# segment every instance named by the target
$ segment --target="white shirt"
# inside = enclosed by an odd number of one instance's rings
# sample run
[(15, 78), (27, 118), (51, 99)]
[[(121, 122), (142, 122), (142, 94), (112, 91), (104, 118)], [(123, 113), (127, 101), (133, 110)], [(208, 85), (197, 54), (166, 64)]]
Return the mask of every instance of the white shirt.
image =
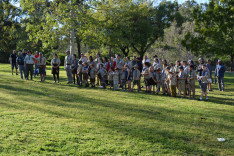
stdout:
[(66, 56), (64, 62), (64, 66), (71, 65), (72, 63), (72, 57), (73, 56), (70, 55)]
[(31, 56), (27, 55), (26, 56), (24, 62), (27, 64), (34, 64), (34, 59), (35, 59), (34, 55), (29, 55)]

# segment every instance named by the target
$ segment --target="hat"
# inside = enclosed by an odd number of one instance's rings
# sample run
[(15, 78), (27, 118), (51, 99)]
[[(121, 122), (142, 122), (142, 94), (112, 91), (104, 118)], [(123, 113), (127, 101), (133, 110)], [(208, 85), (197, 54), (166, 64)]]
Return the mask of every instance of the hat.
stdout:
[(138, 68), (138, 67), (137, 63), (135, 66), (134, 64), (134, 68)]
[(154, 58), (159, 56), (155, 55)]
[(179, 69), (184, 69), (183, 66), (179, 66)]
[(221, 58), (220, 60), (219, 58), (218, 62), (222, 62)]
[(39, 52), (39, 55), (42, 55), (42, 52)]

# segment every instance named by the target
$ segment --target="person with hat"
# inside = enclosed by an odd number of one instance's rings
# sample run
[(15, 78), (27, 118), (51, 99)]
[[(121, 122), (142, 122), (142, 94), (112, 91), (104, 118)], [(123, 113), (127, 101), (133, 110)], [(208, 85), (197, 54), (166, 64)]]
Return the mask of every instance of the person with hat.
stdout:
[(71, 66), (72, 68), (71, 64), (72, 66), (72, 56), (70, 55), (70, 51), (66, 51), (67, 56), (65, 56), (64, 64), (64, 68), (66, 71), (68, 82), (68, 83), (72, 83), (73, 82), (72, 79), (72, 71)]
[(24, 61), (24, 57), (22, 56), (22, 52), (18, 52), (18, 56), (16, 62), (16, 63), (19, 68), (19, 70), (20, 74), (22, 80), (24, 76), (25, 79), (25, 74)]
[(193, 92), (193, 100), (195, 97), (195, 80), (197, 76), (196, 75), (196, 71), (194, 69), (194, 65), (190, 65), (189, 68), (187, 80), (187, 86), (189, 94), (189, 99), (191, 99), (191, 92)]
[(51, 61), (52, 71), (54, 81), (56, 84), (56, 75), (57, 77), (57, 81), (59, 84), (59, 67), (61, 63), (60, 59), (59, 59), (57, 54), (55, 52), (54, 57)]
[(137, 85), (137, 90), (139, 93), (140, 89), (140, 81), (141, 73), (139, 69), (138, 70), (138, 65), (136, 64), (134, 65), (133, 76), (132, 74), (133, 78), (133, 83), (132, 90), (133, 90), (135, 85)]
[(30, 71), (31, 80), (33, 80), (32, 76), (33, 78), (33, 70), (34, 72), (33, 68), (35, 57), (33, 56), (31, 51), (28, 51), (28, 53), (25, 58), (24, 60), (24, 64), (26, 73), (26, 79), (27, 81), (29, 77), (29, 73)]
[(180, 66), (179, 69), (180, 71), (178, 75), (178, 93), (181, 98), (183, 97), (181, 95), (183, 91), (184, 97), (186, 96), (185, 87), (185, 82), (187, 78), (186, 73), (185, 74), (183, 66)]
[(216, 67), (215, 72), (215, 76), (216, 76), (218, 81), (218, 85), (219, 91), (224, 91), (224, 74), (226, 70), (224, 64), (223, 66), (222, 60), (218, 60), (218, 65)]
[(39, 73), (40, 75), (41, 81), (45, 81), (45, 71), (46, 59), (43, 55), (42, 52), (39, 52), (39, 57), (34, 59), (37, 61), (37, 65), (39, 69)]

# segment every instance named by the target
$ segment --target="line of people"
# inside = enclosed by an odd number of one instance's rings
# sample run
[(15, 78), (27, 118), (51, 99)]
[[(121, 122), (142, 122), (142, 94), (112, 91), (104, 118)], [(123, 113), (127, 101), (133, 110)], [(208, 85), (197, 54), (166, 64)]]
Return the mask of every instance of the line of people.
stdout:
[[(212, 91), (211, 85), (212, 81), (212, 72), (211, 59), (205, 65), (202, 57), (198, 59), (199, 64), (196, 68), (192, 60), (186, 61), (176, 61), (175, 65), (172, 63), (168, 64), (165, 59), (161, 61), (155, 55), (153, 62), (146, 56), (144, 56), (143, 60), (134, 56), (132, 61), (126, 56), (125, 61), (121, 59), (120, 55), (116, 54), (115, 58), (111, 57), (110, 61), (106, 58), (101, 58), (99, 53), (96, 54), (96, 60), (91, 56), (88, 57), (82, 53), (79, 60), (76, 55), (70, 55), (70, 51), (66, 51), (66, 56), (64, 62), (64, 68), (66, 71), (68, 83), (73, 83), (79, 86), (85, 85), (87, 87), (91, 86), (93, 88), (98, 85), (102, 88), (106, 88), (108, 85), (115, 90), (119, 90), (132, 92), (136, 85), (138, 93), (143, 87), (141, 84), (141, 80), (142, 76), (147, 93), (152, 93), (159, 94), (161, 91), (163, 95), (184, 97), (188, 96), (189, 99), (195, 99), (195, 83), (197, 79), (201, 89), (201, 94), (200, 101), (205, 95), (205, 99), (208, 100), (207, 95), (207, 90)], [(41, 81), (45, 81), (45, 73), (46, 59), (40, 52), (37, 58), (32, 55), (31, 51), (28, 51), (27, 55), (23, 56), (24, 53), (19, 52), (19, 55), (16, 60), (16, 64), (12, 62), (12, 72), (13, 74), (13, 69), (19, 65), (22, 80), (23, 78), (22, 73), (25, 69), (25, 77), (27, 80), (30, 72), (32, 80), (33, 70), (33, 65), (37, 60), (37, 65), (39, 69), (39, 73), (41, 77)], [(225, 68), (223, 65), (221, 60), (219, 60), (215, 70), (215, 77), (217, 77), (220, 91), (224, 91), (224, 76)], [(59, 66), (62, 64), (56, 53), (54, 57), (51, 61), (52, 70), (54, 81), (59, 83)], [(13, 54), (15, 54), (14, 50)]]

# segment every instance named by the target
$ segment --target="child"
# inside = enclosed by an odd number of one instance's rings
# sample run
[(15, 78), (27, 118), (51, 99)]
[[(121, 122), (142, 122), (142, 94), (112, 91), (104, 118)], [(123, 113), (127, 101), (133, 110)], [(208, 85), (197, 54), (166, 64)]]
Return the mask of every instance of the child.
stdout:
[(91, 88), (95, 88), (95, 80), (97, 69), (92, 65), (94, 64), (90, 64), (89, 66), (90, 70), (89, 72), (90, 78)]
[(108, 79), (110, 86), (110, 90), (112, 86), (113, 88), (113, 68), (110, 68), (108, 72)]
[(131, 89), (132, 75), (132, 72), (130, 67), (128, 66), (130, 65), (127, 65), (127, 69), (128, 75), (127, 79), (128, 85), (128, 92), (129, 92), (133, 91)]
[(128, 65), (124, 65), (123, 69), (122, 70), (121, 80), (122, 84), (122, 91), (125, 89), (126, 92), (126, 83), (128, 79), (129, 75), (128, 69)]
[(187, 86), (189, 93), (189, 99), (191, 99), (191, 90), (193, 93), (193, 100), (195, 97), (195, 86), (196, 72), (194, 69), (194, 65), (190, 65), (188, 73), (187, 84), (188, 82)]
[(161, 79), (162, 81), (161, 86), (162, 84), (162, 92), (164, 96), (167, 92), (166, 84), (165, 81), (166, 83), (167, 70), (166, 72), (167, 66), (165, 63), (163, 66), (162, 72), (161, 76), (162, 75)]
[(203, 72), (202, 70), (202, 76), (198, 76), (198, 80), (201, 81), (201, 91), (202, 89), (200, 100), (201, 102), (204, 94), (207, 101), (208, 100), (207, 95), (207, 88), (208, 80), (206, 80), (210, 78), (210, 74), (206, 67), (206, 65), (203, 65), (202, 68)]
[(146, 62), (144, 63), (144, 67), (142, 71), (142, 74), (144, 78), (144, 82), (146, 87), (146, 93), (150, 92), (150, 77), (149, 72), (150, 74), (149, 69), (149, 64), (150, 63)]
[(77, 70), (77, 85), (82, 86), (82, 67), (83, 69), (82, 61), (79, 61), (79, 64)]
[(176, 90), (177, 78), (175, 73), (172, 72), (174, 71), (170, 71), (168, 77), (170, 90), (171, 96), (176, 97)]
[(104, 90), (106, 88), (106, 84), (105, 81), (107, 73), (106, 69), (105, 69), (103, 64), (100, 64), (100, 68), (98, 72), (98, 73), (101, 77), (101, 81), (102, 79), (101, 84)]
[(187, 78), (186, 79), (186, 75), (183, 69), (183, 66), (180, 66), (179, 69), (180, 71), (178, 75), (178, 89), (180, 97), (182, 98), (181, 93), (182, 91), (184, 95), (184, 98), (186, 94), (185, 89), (185, 82)]
[(87, 63), (85, 62), (84, 61), (82, 69), (83, 79), (84, 84), (85, 82), (85, 87), (88, 87), (89, 86), (88, 81), (88, 71), (89, 67)]
[(165, 92), (167, 93), (168, 97), (171, 93), (169, 85), (168, 75), (169, 76), (170, 67), (166, 67), (165, 76), (166, 74), (165, 85)]
[(150, 88), (150, 92), (151, 92), (151, 88), (153, 88), (153, 92), (155, 95), (155, 87), (156, 83), (155, 76), (154, 67), (152, 66), (150, 66), (149, 70), (150, 74), (149, 72), (150, 80), (150, 86), (151, 84)]
[(140, 84), (139, 86), (140, 82), (139, 84), (141, 74), (140, 71), (139, 69), (138, 71), (138, 65), (136, 65), (138, 64), (134, 65), (133, 76), (133, 82), (132, 91), (134, 89), (134, 85), (137, 85), (138, 89), (137, 90), (138, 93), (140, 90)]
[(114, 90), (118, 90), (119, 88), (119, 71), (118, 73), (119, 69), (117, 67), (115, 70), (114, 69), (112, 74), (113, 76), (113, 88)]
[(75, 85), (75, 77), (78, 77), (75, 75), (77, 75), (78, 61), (76, 58), (76, 54), (73, 54), (72, 67), (71, 66), (72, 72), (73, 82)]
[(161, 77), (161, 68), (157, 68), (155, 75), (156, 85), (157, 88), (156, 93), (157, 95), (160, 91), (160, 88), (162, 80), (161, 79), (162, 75)]

